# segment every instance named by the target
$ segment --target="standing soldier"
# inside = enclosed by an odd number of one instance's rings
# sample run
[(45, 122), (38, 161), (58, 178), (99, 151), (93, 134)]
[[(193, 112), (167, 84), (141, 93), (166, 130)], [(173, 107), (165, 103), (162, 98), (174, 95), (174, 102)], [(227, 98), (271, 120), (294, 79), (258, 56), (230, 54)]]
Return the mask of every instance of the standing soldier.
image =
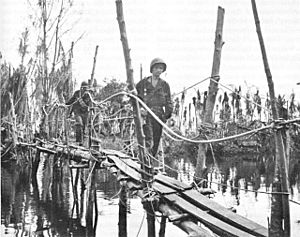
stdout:
[(81, 87), (80, 90), (75, 91), (73, 95), (66, 104), (66, 105), (70, 105), (72, 106), (71, 111), (70, 113), (74, 112), (76, 123), (76, 131), (75, 129), (76, 137), (76, 142), (80, 143), (79, 144), (79, 145), (83, 145), (83, 140), (85, 132), (86, 127), (88, 122), (89, 109), (88, 109), (91, 104), (91, 100), (90, 96), (88, 92), (88, 84), (85, 80), (81, 83)]
[[(150, 71), (152, 75), (143, 79), (137, 83), (136, 87), (138, 95), (155, 114), (161, 121), (165, 122), (171, 117), (173, 108), (169, 84), (167, 82), (160, 78), (161, 74), (166, 71), (167, 65), (161, 58), (156, 58), (151, 61), (150, 67)], [(162, 126), (147, 112), (146, 118), (146, 122), (143, 128), (145, 134), (146, 146), (155, 157), (159, 146), (160, 139), (162, 134)]]

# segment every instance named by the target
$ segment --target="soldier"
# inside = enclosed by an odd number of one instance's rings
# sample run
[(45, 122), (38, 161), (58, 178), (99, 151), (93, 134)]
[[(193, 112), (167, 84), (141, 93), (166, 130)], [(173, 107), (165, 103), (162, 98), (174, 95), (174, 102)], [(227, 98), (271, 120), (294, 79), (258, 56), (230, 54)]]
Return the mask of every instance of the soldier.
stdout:
[(76, 142), (80, 143), (79, 144), (79, 145), (83, 145), (83, 140), (85, 132), (86, 127), (88, 122), (88, 109), (91, 104), (91, 100), (90, 95), (86, 92), (88, 92), (88, 84), (85, 80), (81, 83), (81, 87), (80, 90), (75, 91), (73, 95), (66, 104), (66, 105), (70, 105), (72, 106), (71, 111), (70, 113), (74, 112), (76, 123), (76, 131), (75, 129), (76, 137)]
[[(166, 71), (167, 65), (161, 58), (156, 58), (151, 61), (150, 67), (150, 71), (152, 75), (143, 79), (137, 83), (136, 87), (138, 95), (155, 114), (164, 122), (171, 117), (173, 108), (169, 84), (167, 82), (160, 78), (161, 74)], [(151, 115), (147, 113), (146, 116), (146, 122), (143, 127), (145, 135), (146, 141), (146, 146), (154, 156), (156, 155), (162, 133), (162, 127)]]

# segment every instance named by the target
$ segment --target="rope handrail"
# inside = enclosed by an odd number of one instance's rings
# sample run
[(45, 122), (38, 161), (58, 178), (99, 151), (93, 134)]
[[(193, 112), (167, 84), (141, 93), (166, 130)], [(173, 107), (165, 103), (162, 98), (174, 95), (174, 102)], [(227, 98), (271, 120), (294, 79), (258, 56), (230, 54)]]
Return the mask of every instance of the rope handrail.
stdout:
[[(181, 94), (186, 91), (194, 87), (199, 84), (200, 84), (209, 79), (211, 79), (214, 77), (208, 77), (206, 78), (205, 78), (202, 80), (192, 85), (187, 88), (186, 88), (180, 92), (177, 93), (173, 95), (174, 97)], [(213, 76), (217, 78), (220, 76)]]
[[(260, 131), (272, 128), (275, 128), (275, 124), (279, 121), (274, 121), (269, 125), (264, 126), (247, 132), (234, 135), (222, 138), (213, 139), (207, 140), (200, 140), (190, 139), (180, 135), (176, 133), (157, 117), (153, 111), (137, 96), (131, 93), (129, 93), (125, 91), (121, 91), (112, 95), (104, 100), (105, 101), (98, 102), (94, 100), (93, 99), (89, 93), (90, 98), (94, 104), (100, 105), (104, 103), (106, 101), (114, 97), (121, 95), (126, 95), (132, 98), (137, 100), (147, 111), (168, 133), (182, 140), (193, 143), (201, 144), (205, 144), (221, 142), (230, 140), (256, 133)], [(293, 122), (300, 121), (300, 117), (291, 121)]]

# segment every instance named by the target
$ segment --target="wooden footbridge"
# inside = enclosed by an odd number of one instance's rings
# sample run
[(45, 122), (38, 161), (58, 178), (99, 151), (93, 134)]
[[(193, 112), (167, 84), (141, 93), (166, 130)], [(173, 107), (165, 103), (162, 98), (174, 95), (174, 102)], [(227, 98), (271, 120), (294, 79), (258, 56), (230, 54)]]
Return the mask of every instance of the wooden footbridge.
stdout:
[[(268, 229), (233, 212), (215, 202), (205, 195), (205, 191), (183, 183), (175, 179), (159, 173), (152, 175), (150, 180), (147, 185), (143, 185), (145, 172), (142, 168), (139, 160), (127, 154), (115, 150), (103, 149), (95, 150), (73, 145), (51, 144), (40, 141), (34, 144), (19, 143), (19, 146), (24, 148), (29, 146), (36, 151), (35, 163), (39, 161), (40, 154), (44, 153), (48, 158), (53, 157), (62, 157), (70, 162), (70, 168), (89, 169), (90, 175), (97, 169), (107, 169), (117, 176), (117, 179), (121, 185), (120, 199), (125, 206), (126, 202), (126, 191), (135, 191), (140, 198), (146, 211), (150, 212), (154, 215), (159, 212), (161, 213), (160, 236), (164, 236), (166, 219), (173, 223), (191, 236), (231, 236), (241, 237), (242, 236), (268, 236)], [(126, 208), (119, 208), (119, 236), (126, 236)], [(86, 210), (93, 213), (93, 208)], [(148, 229), (150, 228), (148, 222)], [(89, 213), (86, 214), (93, 216)]]
[[(94, 169), (107, 169), (116, 175), (121, 187), (119, 195), (119, 237), (127, 237), (127, 190), (134, 191), (140, 197), (147, 215), (148, 233), (149, 237), (155, 236), (155, 219), (159, 212), (161, 217), (159, 235), (161, 237), (165, 237), (165, 228), (167, 219), (191, 236), (199, 236), (203, 237), (222, 236), (247, 237), (256, 236), (263, 237), (268, 236), (268, 229), (225, 208), (206, 196), (204, 191), (157, 172), (153, 172), (153, 166), (146, 167), (145, 145), (141, 120), (140, 105), (144, 107), (150, 115), (175, 137), (199, 144), (207, 144), (249, 135), (268, 128), (275, 128), (273, 124), (248, 132), (226, 138), (197, 141), (180, 136), (164, 125), (150, 109), (136, 96), (130, 55), (121, 0), (116, 0), (117, 20), (118, 20), (126, 67), (128, 88), (128, 93), (121, 92), (113, 95), (128, 95), (132, 100), (133, 116), (139, 148), (139, 159), (119, 151), (100, 148), (101, 141), (92, 138), (92, 131), (96, 133), (96, 125), (93, 127), (93, 122), (98, 123), (97, 119), (91, 119), (91, 128), (89, 132), (89, 140), (90, 148), (72, 145), (69, 142), (67, 117), (64, 112), (56, 114), (56, 121), (55, 126), (56, 132), (65, 136), (65, 144), (51, 143), (39, 140), (34, 143), (17, 142), (17, 129), (15, 115), (12, 108), (13, 125), (12, 123), (13, 144), (23, 148), (29, 148), (35, 151), (35, 158), (33, 162), (33, 177), (36, 173), (41, 154), (52, 160), (64, 159), (69, 162), (69, 168), (78, 170), (87, 169), (89, 174), (84, 183), (88, 191), (86, 202), (86, 226), (94, 227), (93, 216), (97, 219), (97, 213), (95, 185), (96, 174)], [(213, 68), (210, 80), (213, 90), (209, 91), (208, 96), (211, 96), (211, 101), (215, 101), (214, 92), (218, 90), (219, 76), (219, 66), (222, 44), (222, 29), (224, 9), (218, 8), (217, 28)], [(44, 124), (51, 125), (50, 119), (54, 112), (53, 105), (47, 113), (44, 106)], [(277, 115), (275, 104), (275, 98), (271, 98), (274, 113), (273, 118), (276, 123), (280, 122)], [(93, 100), (93, 104), (99, 107), (110, 97), (98, 103)], [(63, 133), (61, 131), (58, 118), (62, 115)], [(276, 131), (277, 140), (282, 141), (281, 132)], [(206, 116), (205, 122), (211, 123), (211, 116)], [(283, 158), (286, 157), (282, 154), (277, 157), (282, 157), (282, 165), (286, 163)], [(97, 108), (93, 108), (95, 116), (102, 115), (96, 111)], [(273, 84), (270, 77), (268, 79), (269, 85)], [(213, 108), (214, 103), (210, 102), (209, 107)], [(49, 129), (46, 137), (51, 137)], [(75, 201), (77, 193), (73, 189)], [(284, 149), (280, 147), (279, 151), (283, 153)], [(87, 236), (95, 236), (94, 232)], [(212, 109), (206, 114), (212, 113)], [(282, 173), (286, 168), (282, 167)], [(287, 194), (284, 200), (288, 200)], [(62, 105), (63, 111), (66, 106)], [(277, 143), (282, 145), (283, 141)], [(269, 95), (274, 95), (273, 91)], [(285, 225), (289, 225), (288, 220)], [(285, 191), (286, 187), (281, 190)]]

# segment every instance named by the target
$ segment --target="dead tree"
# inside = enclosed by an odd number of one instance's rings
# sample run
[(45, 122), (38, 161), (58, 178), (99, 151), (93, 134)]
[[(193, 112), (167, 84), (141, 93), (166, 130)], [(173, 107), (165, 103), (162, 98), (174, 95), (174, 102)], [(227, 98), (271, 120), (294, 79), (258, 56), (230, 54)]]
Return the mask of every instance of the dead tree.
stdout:
[[(211, 125), (213, 122), (213, 111), (215, 103), (218, 90), (218, 82), (220, 78), (219, 75), (220, 68), (221, 54), (222, 47), (224, 43), (222, 39), (223, 26), (224, 18), (224, 12), (225, 14), (224, 8), (218, 7), (218, 12), (216, 29), (215, 38), (215, 48), (214, 53), (212, 70), (210, 84), (208, 90), (208, 94), (205, 107), (204, 116), (204, 123)], [(206, 144), (199, 144), (198, 149), (198, 154), (196, 168), (196, 176), (201, 178), (203, 175), (203, 170), (205, 169), (206, 157)]]

